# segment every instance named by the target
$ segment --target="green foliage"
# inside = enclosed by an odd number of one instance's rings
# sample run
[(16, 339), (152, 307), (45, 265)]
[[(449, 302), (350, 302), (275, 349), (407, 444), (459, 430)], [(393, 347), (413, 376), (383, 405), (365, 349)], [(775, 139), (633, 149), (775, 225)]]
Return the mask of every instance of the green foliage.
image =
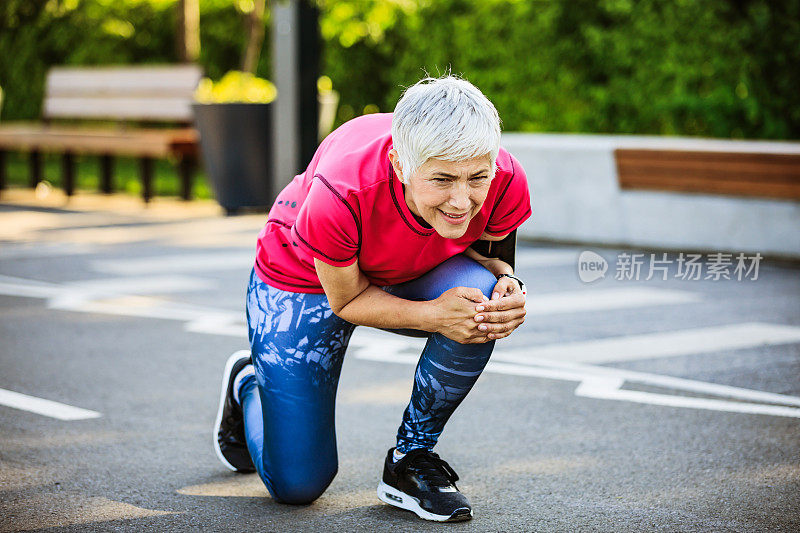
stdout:
[[(89, 65), (174, 63), (178, 61), (175, 32), (176, 24), (176, 0), (3, 0), (0, 5), (0, 84), (7, 94), (2, 113), (2, 120), (38, 119), (44, 95), (45, 76), (51, 65)], [(200, 7), (201, 51), (199, 61), (208, 76), (216, 80), (230, 70), (239, 69), (246, 38), (243, 11), (247, 6), (232, 0), (201, 0)], [(269, 53), (266, 41), (256, 73), (262, 77), (269, 77), (270, 70)]]
[[(324, 70), (341, 96), (339, 123), (366, 111), (390, 111), (404, 88), (428, 73), (435, 75), (450, 70), (477, 84), (497, 106), (506, 130), (670, 134), (755, 138), (800, 139), (800, 0), (314, 0), (320, 7), (324, 54)], [(38, 118), (43, 95), (44, 76), (52, 64), (175, 63), (175, 0), (5, 0), (0, 5), (0, 85), (5, 91), (2, 119)], [(239, 69), (246, 36), (243, 13), (253, 6), (250, 0), (201, 0), (201, 63), (208, 77), (217, 81), (227, 71)], [(258, 76), (270, 78), (269, 41), (267, 37), (257, 71)]]
[(403, 89), (427, 73), (437, 75), (451, 70), (478, 85), (496, 105), (508, 131), (599, 132), (800, 139), (800, 0), (557, 0), (543, 1), (503, 0), (447, 0), (382, 3), (395, 6), (391, 24), (381, 26), (380, 39), (362, 30), (354, 42), (354, 20), (368, 21), (378, 2), (365, 0), (342, 1), (321, 2), (329, 12), (325, 16), (340, 15), (339, 34), (326, 34), (326, 70), (342, 97), (341, 122), (371, 103), (390, 111)]

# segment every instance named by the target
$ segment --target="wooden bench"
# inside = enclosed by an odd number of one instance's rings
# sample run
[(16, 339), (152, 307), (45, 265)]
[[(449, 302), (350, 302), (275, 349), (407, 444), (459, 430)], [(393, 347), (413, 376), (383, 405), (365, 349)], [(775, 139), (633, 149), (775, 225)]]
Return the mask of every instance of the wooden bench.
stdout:
[[(191, 195), (192, 178), (198, 157), (198, 134), (191, 125), (193, 93), (202, 75), (201, 69), (195, 65), (170, 66), (53, 68), (48, 72), (41, 123), (18, 123), (0, 124), (0, 192), (6, 185), (5, 151), (25, 151), (30, 153), (30, 186), (35, 187), (42, 179), (42, 152), (62, 152), (62, 170), (63, 186), (67, 195), (73, 195), (75, 186), (75, 154), (98, 155), (100, 163), (100, 191), (110, 193), (113, 189), (113, 156), (139, 157), (143, 199), (148, 202), (153, 195), (153, 160), (172, 156), (177, 158), (183, 198), (188, 200)], [(113, 127), (99, 126), (97, 121), (114, 122)], [(82, 121), (77, 125), (53, 120)]]
[(646, 149), (616, 149), (615, 155), (620, 187), (626, 189), (654, 190), (770, 198), (789, 200), (800, 200), (800, 154), (762, 153), (666, 150)]

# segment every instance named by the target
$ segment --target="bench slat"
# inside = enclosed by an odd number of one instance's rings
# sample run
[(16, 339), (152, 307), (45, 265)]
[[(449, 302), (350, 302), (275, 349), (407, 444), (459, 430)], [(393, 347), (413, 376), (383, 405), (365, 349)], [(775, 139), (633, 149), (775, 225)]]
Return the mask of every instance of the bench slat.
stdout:
[(118, 94), (124, 94), (145, 89), (165, 93), (177, 91), (190, 96), (202, 76), (202, 70), (196, 65), (172, 65), (170, 66), (102, 67), (80, 68), (53, 67), (49, 70), (46, 83), (46, 93), (56, 95), (63, 91), (70, 93), (81, 92), (91, 93), (100, 90), (108, 90)]
[(732, 161), (717, 164), (713, 166), (691, 162), (674, 161), (668, 162), (640, 161), (633, 165), (629, 162), (624, 161), (620, 164), (625, 165), (625, 170), (636, 175), (635, 179), (659, 177), (664, 180), (684, 178), (690, 177), (695, 179), (713, 181), (747, 180), (757, 182), (773, 181), (789, 183), (793, 183), (797, 180), (796, 167), (788, 163), (784, 164), (765, 164), (744, 163), (738, 164)]
[(31, 125), (15, 125), (0, 126), (0, 148), (11, 150), (67, 151), (91, 154), (113, 154), (130, 156), (165, 157), (174, 153), (196, 156), (198, 135), (193, 128), (167, 129), (124, 130), (54, 127)]
[(82, 98), (75, 97), (69, 98), (50, 98), (45, 101), (43, 113), (47, 118), (77, 118), (96, 119), (111, 118), (121, 120), (141, 120), (189, 122), (193, 117), (190, 100), (183, 98), (118, 98), (114, 97)]
[(621, 189), (639, 189), (732, 195), (800, 200), (800, 155), (794, 154), (751, 153), (628, 149), (617, 149), (615, 155)]
[(164, 65), (160, 66), (110, 67), (54, 67), (49, 70), (46, 83), (46, 95), (43, 108), (43, 118), (84, 118), (93, 119), (108, 118), (120, 120), (148, 120), (189, 122), (192, 118), (191, 105), (194, 92), (202, 76), (202, 71), (198, 65)]

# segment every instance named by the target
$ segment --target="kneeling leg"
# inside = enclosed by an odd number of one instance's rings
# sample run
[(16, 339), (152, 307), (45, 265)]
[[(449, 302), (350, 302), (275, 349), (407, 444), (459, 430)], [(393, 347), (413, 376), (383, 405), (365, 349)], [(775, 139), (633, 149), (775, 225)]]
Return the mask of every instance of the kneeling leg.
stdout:
[[(449, 418), (474, 385), (490, 358), (495, 341), (478, 344), (462, 344), (436, 333), (430, 335), (417, 365), (411, 399), (405, 411), (397, 436), (397, 450), (404, 453), (416, 448), (433, 449)], [(451, 288), (461, 286), (478, 288), (490, 299), (496, 280), (494, 275), (474, 260), (460, 255), (450, 259), (428, 273), (413, 281), (397, 286), (386, 288), (387, 292), (412, 300), (432, 300)]]
[(344, 354), (354, 326), (333, 314), (325, 295), (292, 293), (280, 290), (255, 281), (248, 293), (248, 318), (255, 375), (243, 381), (240, 391), (245, 417), (245, 432), (250, 453), (259, 475), (275, 500), (285, 503), (298, 504), (310, 503), (322, 494), (335, 476), (338, 466), (334, 416), (336, 391)]

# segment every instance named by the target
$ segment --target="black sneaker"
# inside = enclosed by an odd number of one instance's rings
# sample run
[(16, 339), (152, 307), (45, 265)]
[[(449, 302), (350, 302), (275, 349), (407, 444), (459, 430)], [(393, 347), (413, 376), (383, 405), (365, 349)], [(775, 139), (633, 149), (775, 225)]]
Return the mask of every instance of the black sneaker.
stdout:
[(233, 385), (236, 375), (247, 365), (251, 363), (250, 351), (246, 350), (240, 350), (231, 355), (227, 361), (222, 380), (219, 406), (214, 429), (214, 449), (221, 462), (229, 469), (238, 472), (254, 472), (255, 468), (247, 448), (244, 432), (243, 412), (240, 406), (235, 402), (233, 392)]
[(459, 492), (455, 484), (459, 477), (452, 468), (435, 453), (425, 449), (413, 449), (395, 463), (392, 460), (394, 448), (389, 450), (385, 461), (383, 477), (377, 489), (378, 497), (385, 503), (404, 509), (412, 511), (423, 519), (444, 522), (452, 522), (472, 519), (472, 511), (468, 499)]

